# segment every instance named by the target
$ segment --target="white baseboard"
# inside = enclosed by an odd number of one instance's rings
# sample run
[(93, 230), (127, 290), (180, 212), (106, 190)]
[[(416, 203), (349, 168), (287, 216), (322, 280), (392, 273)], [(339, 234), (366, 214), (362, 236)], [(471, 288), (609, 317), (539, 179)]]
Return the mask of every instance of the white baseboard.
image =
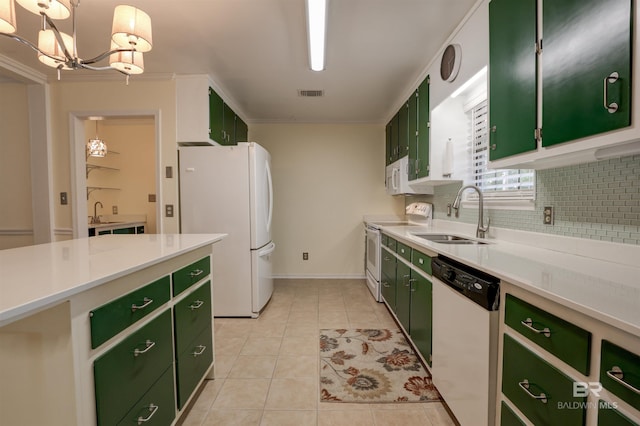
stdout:
[(355, 279), (366, 279), (366, 276), (364, 274), (358, 275), (335, 275), (331, 274), (325, 275), (312, 274), (308, 275), (299, 275), (294, 274), (290, 275), (273, 275), (273, 279)]

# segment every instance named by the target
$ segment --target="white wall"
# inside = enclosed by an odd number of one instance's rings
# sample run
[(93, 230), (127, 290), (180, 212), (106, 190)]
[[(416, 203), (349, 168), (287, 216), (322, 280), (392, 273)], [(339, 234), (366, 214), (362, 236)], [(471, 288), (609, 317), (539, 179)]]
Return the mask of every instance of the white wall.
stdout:
[[(299, 277), (364, 277), (364, 234), (362, 219), (364, 214), (404, 214), (404, 197), (393, 197), (386, 195), (384, 185), (384, 170), (385, 148), (384, 125), (282, 124), (251, 124), (249, 137), (263, 146), (271, 152), (274, 183), (274, 212), (273, 239), (277, 246), (273, 259), (274, 274), (278, 276)], [(302, 261), (302, 252), (309, 252), (309, 260)]]
[(27, 85), (20, 83), (0, 83), (0, 201), (0, 249), (23, 246), (33, 244), (33, 228), (31, 190), (31, 169)]
[[(56, 229), (70, 229), (72, 225), (72, 209), (75, 201), (71, 195), (72, 191), (70, 153), (70, 114), (81, 112), (112, 115), (119, 112), (130, 114), (139, 113), (146, 115), (155, 111), (159, 112), (160, 124), (160, 150), (159, 154), (162, 172), (167, 165), (177, 171), (177, 158), (175, 104), (175, 84), (173, 80), (155, 81), (133, 79), (128, 86), (122, 81), (116, 81), (76, 83), (56, 83), (52, 85), (52, 113), (54, 194), (65, 191), (70, 194), (69, 205), (63, 206), (56, 201), (54, 212)], [(162, 177), (160, 183), (161, 190), (157, 200), (163, 204), (172, 204), (177, 207), (178, 203), (178, 183), (175, 177), (169, 179)], [(161, 219), (165, 233), (178, 233), (178, 217)]]

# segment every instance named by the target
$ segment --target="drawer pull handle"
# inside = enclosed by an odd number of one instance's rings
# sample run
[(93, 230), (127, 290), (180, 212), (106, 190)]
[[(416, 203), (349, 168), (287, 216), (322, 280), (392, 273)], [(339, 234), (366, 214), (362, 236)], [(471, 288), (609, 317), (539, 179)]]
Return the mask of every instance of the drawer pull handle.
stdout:
[(621, 368), (617, 366), (613, 366), (612, 369), (607, 371), (606, 374), (612, 379), (621, 385), (635, 393), (640, 395), (640, 390), (622, 379), (624, 379), (624, 374)]
[(391, 259), (387, 256), (385, 256), (384, 259), (386, 261), (390, 261)]
[(193, 278), (201, 275), (204, 271), (199, 269), (197, 269), (195, 270), (190, 272), (190, 277)]
[(152, 303), (153, 303), (153, 299), (152, 299), (145, 297), (143, 299), (143, 304), (141, 305), (132, 304), (131, 309), (132, 312), (135, 312), (136, 310), (143, 309), (147, 307)]
[(148, 408), (149, 412), (148, 416), (144, 418), (140, 415), (137, 420), (137, 424), (140, 425), (150, 420), (154, 415), (157, 411), (159, 407), (158, 406), (151, 403)]
[(204, 301), (198, 300), (196, 300), (196, 301), (189, 306), (189, 307), (192, 311), (200, 308), (204, 305)]
[(136, 348), (134, 351), (134, 355), (136, 358), (139, 354), (140, 355), (147, 353), (150, 349), (154, 347), (156, 343), (150, 340), (146, 340), (145, 343), (145, 349), (143, 349), (141, 350)]
[(617, 103), (613, 102), (614, 103), (609, 103), (608, 98), (608, 85), (616, 82), (620, 77), (617, 72), (612, 72), (609, 76), (605, 77), (603, 81), (604, 89), (603, 87), (604, 108), (610, 113), (615, 113), (619, 107)]
[(530, 385), (527, 379), (522, 380), (524, 381), (518, 383), (521, 388), (532, 398), (540, 401), (546, 404), (547, 402), (547, 398), (545, 394), (546, 393), (541, 393), (538, 395), (533, 394), (530, 389), (529, 390)]
[(542, 334), (547, 338), (551, 337), (551, 332), (550, 330), (547, 326), (543, 329), (536, 329), (533, 325), (533, 320), (530, 318), (528, 318), (523, 321), (521, 321), (521, 324), (530, 330), (536, 333), (537, 334)]
[(386, 282), (384, 281), (381, 283), (383, 287), (388, 288), (391, 286)]
[(207, 348), (205, 345), (200, 345), (198, 346), (197, 347), (199, 349), (191, 354), (195, 357), (202, 355)]

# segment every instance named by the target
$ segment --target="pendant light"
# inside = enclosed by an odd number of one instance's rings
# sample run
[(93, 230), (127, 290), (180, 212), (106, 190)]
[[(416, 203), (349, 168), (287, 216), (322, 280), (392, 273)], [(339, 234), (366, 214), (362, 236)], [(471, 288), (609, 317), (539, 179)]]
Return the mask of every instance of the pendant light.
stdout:
[(107, 145), (103, 140), (98, 137), (98, 120), (95, 120), (96, 136), (95, 138), (89, 140), (86, 147), (87, 151), (87, 157), (91, 156), (94, 157), (104, 157), (107, 153)]

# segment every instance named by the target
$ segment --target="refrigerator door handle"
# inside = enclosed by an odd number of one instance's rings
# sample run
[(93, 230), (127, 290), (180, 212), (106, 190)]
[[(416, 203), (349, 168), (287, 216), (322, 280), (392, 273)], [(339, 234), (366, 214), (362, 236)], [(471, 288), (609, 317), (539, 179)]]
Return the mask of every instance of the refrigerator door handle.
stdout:
[(264, 257), (274, 252), (276, 246), (274, 242), (270, 242), (265, 248), (258, 252), (258, 257)]
[(266, 164), (266, 173), (268, 184), (268, 204), (267, 225), (267, 229), (270, 230), (272, 220), (273, 208), (273, 186), (271, 173), (269, 161)]

